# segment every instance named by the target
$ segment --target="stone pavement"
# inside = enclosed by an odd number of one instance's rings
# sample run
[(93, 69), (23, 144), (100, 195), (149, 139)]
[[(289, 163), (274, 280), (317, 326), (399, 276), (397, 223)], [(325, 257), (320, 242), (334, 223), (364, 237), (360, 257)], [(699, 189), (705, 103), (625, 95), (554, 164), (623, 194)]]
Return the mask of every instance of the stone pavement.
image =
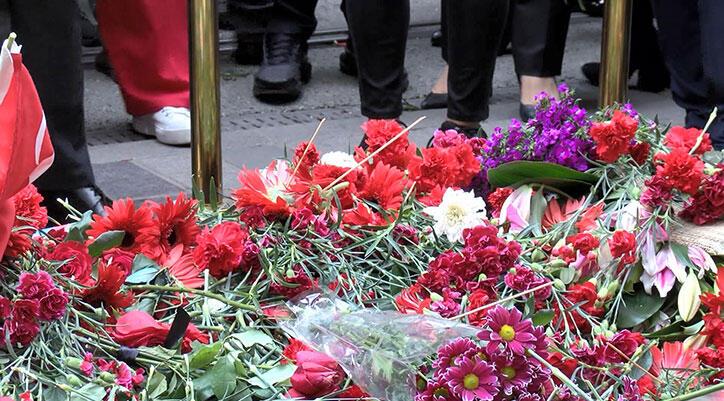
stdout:
[[(328, 118), (315, 142), (321, 151), (338, 150), (349, 151), (358, 143), (362, 135), (359, 126), (364, 120), (359, 113), (359, 102), (356, 80), (340, 73), (338, 69), (339, 47), (328, 45), (313, 47), (309, 53), (314, 67), (312, 81), (306, 86), (304, 96), (295, 103), (282, 106), (271, 106), (256, 101), (251, 94), (253, 76), (256, 66), (236, 66), (226, 55), (222, 64), (221, 96), (222, 100), (223, 172), (225, 193), (237, 186), (236, 176), (242, 167), (262, 167), (273, 158), (282, 157), (299, 142), (310, 137), (322, 117)], [(190, 188), (190, 148), (165, 146), (131, 132), (118, 89), (111, 80), (93, 70), (86, 70), (86, 111), (91, 155), (99, 185), (113, 197), (129, 196), (136, 200), (155, 199)], [(598, 59), (601, 20), (577, 15), (572, 20), (561, 79), (575, 89), (588, 108), (596, 105), (597, 89), (586, 83), (580, 72), (580, 64)], [(406, 64), (411, 85), (404, 98), (413, 109), (428, 91), (443, 64), (439, 49), (430, 47), (429, 36), (433, 27), (414, 28), (409, 39)], [(518, 113), (517, 81), (511, 55), (498, 57), (490, 117), (483, 125), (487, 131), (504, 124)], [(630, 99), (642, 114), (652, 117), (658, 115), (661, 122), (682, 123), (683, 112), (674, 105), (668, 92), (656, 94), (630, 91)], [(420, 116), (428, 116), (410, 135), (418, 143), (424, 143), (444, 118), (444, 110), (411, 110), (404, 113), (401, 120), (410, 123)]]

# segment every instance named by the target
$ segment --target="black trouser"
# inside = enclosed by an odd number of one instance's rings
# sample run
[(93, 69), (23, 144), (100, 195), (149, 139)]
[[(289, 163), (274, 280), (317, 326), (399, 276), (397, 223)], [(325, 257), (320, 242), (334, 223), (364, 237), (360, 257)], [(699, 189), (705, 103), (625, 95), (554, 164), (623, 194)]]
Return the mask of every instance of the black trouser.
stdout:
[(511, 7), (512, 17), (512, 48), (516, 73), (522, 75), (540, 77), (553, 77), (561, 74), (562, 64), (571, 11), (563, 0), (513, 0)]
[(268, 10), (269, 14), (269, 18), (266, 28), (266, 32), (297, 34), (301, 34), (305, 36), (305, 40), (309, 38), (317, 27), (317, 21), (314, 14), (317, 2), (317, 0), (274, 0), (273, 6)]
[(11, 26), (18, 35), (18, 43), (22, 44), (23, 61), (34, 80), (46, 116), (47, 124), (55, 151), (55, 161), (48, 171), (34, 183), (42, 190), (68, 190), (94, 185), (94, 179), (87, 148), (84, 126), (83, 83), (83, 72), (81, 62), (81, 34), (79, 9), (75, 0), (10, 0)]
[(714, 107), (719, 109), (718, 118), (709, 130), (713, 144), (718, 149), (724, 149), (724, 28), (721, 23), (724, 19), (724, 0), (653, 0), (654, 13), (658, 22), (660, 43), (671, 77), (671, 85), (674, 101), (686, 110), (686, 127), (703, 128)]
[(477, 122), (487, 119), (489, 112), (489, 99), (492, 92), (492, 80), (498, 49), (506, 23), (508, 8), (508, 0), (442, 0), (443, 57), (449, 65), (448, 83), (448, 119), (470, 122)]

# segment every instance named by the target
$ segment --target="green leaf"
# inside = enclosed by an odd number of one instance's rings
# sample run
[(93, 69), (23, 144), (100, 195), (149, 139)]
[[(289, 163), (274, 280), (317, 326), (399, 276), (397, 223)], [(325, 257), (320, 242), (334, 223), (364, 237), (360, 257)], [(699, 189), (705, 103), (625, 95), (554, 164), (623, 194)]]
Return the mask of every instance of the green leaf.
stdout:
[(674, 242), (670, 242), (670, 246), (673, 253), (677, 260), (683, 264), (688, 267), (695, 267), (688, 255), (688, 247)]
[(266, 345), (273, 344), (274, 340), (270, 336), (259, 330), (254, 329), (250, 329), (242, 333), (237, 333), (232, 335), (232, 337), (238, 339), (242, 343), (245, 348), (249, 348), (257, 344)]
[(92, 211), (86, 211), (83, 215), (79, 221), (72, 224), (68, 227), (68, 233), (64, 241), (86, 242), (87, 237), (85, 233), (90, 226), (90, 222), (92, 221)]
[[(212, 370), (208, 370), (202, 375), (194, 379), (193, 380), (194, 395), (197, 400), (202, 400), (204, 401), (212, 398), (214, 394), (212, 387), (215, 380)], [(179, 386), (180, 390), (184, 386)]]
[(42, 399), (46, 401), (66, 401), (68, 398), (67, 393), (59, 388), (54, 386), (51, 386), (44, 389), (42, 393)]
[(537, 161), (514, 161), (502, 165), (488, 171), (488, 180), (492, 188), (512, 186), (517, 186), (529, 183), (538, 183), (561, 189), (574, 187), (589, 186), (598, 182), (598, 177), (592, 174), (580, 172), (570, 168), (553, 163)]
[(532, 321), (534, 325), (539, 326), (544, 326), (550, 323), (553, 319), (555, 314), (554, 310), (548, 309), (544, 309), (546, 310), (541, 310), (536, 313), (532, 316)]
[(616, 318), (616, 325), (620, 328), (630, 328), (642, 323), (658, 312), (664, 303), (666, 298), (646, 294), (641, 288), (633, 294), (624, 294), (622, 298), (623, 302)]
[(219, 400), (223, 400), (225, 396), (231, 394), (236, 387), (236, 373), (233, 360), (227, 356), (218, 360), (210, 372), (212, 374), (213, 380), (211, 386), (214, 394)]
[(565, 284), (569, 284), (574, 280), (576, 272), (576, 269), (572, 267), (569, 267), (562, 269), (559, 274), (559, 277), (561, 281)]
[(69, 399), (71, 401), (80, 401), (97, 400), (101, 400), (105, 397), (106, 393), (106, 389), (103, 387), (95, 383), (88, 383), (77, 390), (72, 392)]
[(279, 365), (255, 377), (248, 379), (248, 381), (251, 385), (262, 388), (267, 388), (276, 384), (287, 380), (292, 377), (297, 367), (291, 363), (286, 365)]
[(146, 267), (131, 274), (126, 278), (125, 283), (130, 284), (142, 284), (150, 282), (156, 275), (159, 271), (159, 267)]
[(638, 366), (634, 366), (630, 374), (630, 377), (635, 380), (640, 378), (647, 372), (639, 368), (639, 366), (647, 371), (652, 365), (653, 363), (653, 356), (649, 350), (636, 360)]
[(542, 235), (542, 221), (545, 211), (547, 207), (547, 202), (543, 194), (543, 191), (536, 191), (531, 200), (530, 218), (529, 219), (532, 231), (534, 235), (538, 236)]
[(193, 355), (189, 363), (189, 368), (193, 370), (194, 369), (199, 369), (207, 366), (211, 364), (216, 358), (221, 348), (222, 342), (216, 342), (215, 344), (200, 347)]
[(148, 383), (146, 387), (146, 390), (150, 399), (156, 399), (160, 397), (168, 389), (168, 385), (166, 379), (162, 374), (158, 373), (154, 373), (152, 377), (148, 379)]
[(119, 231), (115, 230), (113, 231), (108, 231), (103, 233), (92, 242), (88, 247), (89, 254), (93, 257), (97, 257), (101, 255), (103, 251), (118, 247), (122, 244), (125, 236), (125, 231)]

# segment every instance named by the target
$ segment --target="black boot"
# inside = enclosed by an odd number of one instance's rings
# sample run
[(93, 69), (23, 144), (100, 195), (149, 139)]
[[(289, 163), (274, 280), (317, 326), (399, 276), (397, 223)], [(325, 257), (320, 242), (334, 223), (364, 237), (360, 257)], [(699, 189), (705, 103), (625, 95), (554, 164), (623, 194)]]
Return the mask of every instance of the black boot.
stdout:
[(264, 57), (261, 65), (255, 77), (253, 91), (255, 97), (263, 102), (274, 103), (287, 103), (295, 100), (302, 94), (302, 85), (311, 79), (311, 65), (308, 60), (307, 55), (308, 44), (302, 35), (281, 33), (266, 33), (264, 37)]
[(104, 206), (111, 204), (111, 199), (107, 196), (96, 186), (91, 186), (73, 190), (61, 191), (55, 191), (39, 190), (44, 199), (43, 204), (47, 209), (49, 217), (60, 224), (66, 224), (72, 222), (68, 217), (71, 212), (58, 202), (59, 199), (66, 201), (79, 212), (83, 213), (90, 210), (95, 214), (105, 215)]

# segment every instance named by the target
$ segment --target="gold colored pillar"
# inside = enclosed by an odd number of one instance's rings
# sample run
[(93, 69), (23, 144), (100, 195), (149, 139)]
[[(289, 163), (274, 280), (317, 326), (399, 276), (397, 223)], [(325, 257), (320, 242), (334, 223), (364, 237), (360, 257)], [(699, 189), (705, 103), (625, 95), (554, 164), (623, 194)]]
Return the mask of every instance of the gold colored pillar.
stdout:
[(632, 0), (605, 0), (601, 54), (599, 106), (611, 105), (616, 102), (627, 101), (629, 55), (631, 23)]
[(192, 163), (193, 183), (196, 188), (203, 191), (206, 203), (210, 198), (211, 194), (220, 195), (222, 191), (222, 171), (220, 117), (220, 102), (218, 56), (218, 43), (217, 0), (189, 0), (190, 89), (192, 141)]

